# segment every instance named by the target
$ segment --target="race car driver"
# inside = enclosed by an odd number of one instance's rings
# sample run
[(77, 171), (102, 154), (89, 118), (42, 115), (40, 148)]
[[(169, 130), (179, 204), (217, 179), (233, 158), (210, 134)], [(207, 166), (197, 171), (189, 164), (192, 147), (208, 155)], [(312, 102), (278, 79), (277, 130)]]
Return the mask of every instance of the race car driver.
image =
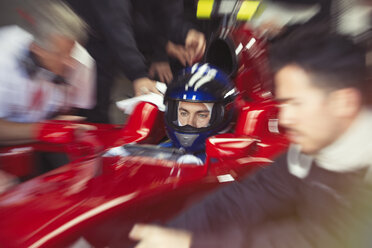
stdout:
[[(169, 148), (177, 148), (185, 155), (180, 157), (177, 161), (181, 163), (185, 163), (204, 164), (205, 156), (205, 143), (207, 138), (221, 132), (229, 130), (235, 112), (234, 101), (237, 91), (226, 74), (216, 67), (209, 64), (196, 64), (193, 66), (185, 69), (179, 76), (174, 79), (168, 87), (164, 95), (165, 112), (164, 116), (166, 129), (169, 140), (159, 145), (160, 147)], [(124, 156), (128, 155), (127, 151), (122, 147), (114, 147), (104, 155), (107, 156)], [(160, 110), (164, 108), (162, 101), (156, 103)], [(148, 96), (162, 99), (161, 96), (153, 94)], [(134, 105), (131, 98), (126, 107)], [(141, 97), (140, 101), (146, 101)], [(122, 104), (120, 108), (125, 109)]]
[(234, 115), (234, 101), (237, 91), (226, 74), (216, 67), (209, 64), (197, 64), (187, 69), (170, 84), (165, 94), (164, 101), (166, 106), (165, 115), (165, 122), (167, 132), (170, 142), (162, 145), (184, 149), (187, 153), (195, 155), (203, 161), (205, 160), (205, 142), (207, 138), (225, 130), (228, 130)]

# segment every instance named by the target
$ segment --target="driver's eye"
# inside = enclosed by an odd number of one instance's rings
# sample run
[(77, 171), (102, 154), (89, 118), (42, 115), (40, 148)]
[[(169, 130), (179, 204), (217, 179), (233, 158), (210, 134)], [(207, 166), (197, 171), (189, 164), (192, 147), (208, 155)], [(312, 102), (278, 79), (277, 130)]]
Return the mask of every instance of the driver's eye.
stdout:
[(199, 114), (199, 117), (204, 119), (208, 117), (208, 114)]
[(183, 111), (181, 111), (180, 114), (182, 117), (187, 117), (188, 115), (188, 113)]

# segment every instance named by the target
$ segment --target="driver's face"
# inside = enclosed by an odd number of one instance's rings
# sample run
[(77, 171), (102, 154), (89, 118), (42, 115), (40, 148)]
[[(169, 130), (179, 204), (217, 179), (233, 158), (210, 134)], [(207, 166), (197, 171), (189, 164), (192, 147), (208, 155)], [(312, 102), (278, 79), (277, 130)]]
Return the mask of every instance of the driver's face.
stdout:
[(180, 125), (182, 126), (189, 125), (193, 127), (200, 128), (207, 127), (209, 123), (211, 116), (210, 110), (207, 107), (204, 103), (186, 102), (181, 101), (179, 102), (178, 111), (178, 120)]

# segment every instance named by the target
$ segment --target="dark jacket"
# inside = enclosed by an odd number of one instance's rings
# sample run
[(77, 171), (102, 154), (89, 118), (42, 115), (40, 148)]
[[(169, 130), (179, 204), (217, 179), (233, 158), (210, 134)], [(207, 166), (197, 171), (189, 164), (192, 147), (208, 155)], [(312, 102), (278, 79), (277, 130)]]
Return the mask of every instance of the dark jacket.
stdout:
[(90, 35), (87, 49), (97, 61), (97, 64), (104, 66), (107, 65), (111, 66), (114, 59), (116, 66), (131, 80), (143, 77), (147, 77), (147, 68), (144, 58), (137, 45), (136, 36), (140, 43), (146, 42), (155, 46), (150, 48), (154, 51), (162, 48), (164, 54), (164, 46), (167, 38), (177, 43), (183, 43), (190, 27), (183, 20), (183, 10), (182, 1), (178, 0), (70, 0), (65, 0), (86, 22), (90, 28)]
[(264, 248), (315, 247), (333, 248), (340, 247), (371, 247), (372, 239), (368, 233), (372, 227), (372, 188), (363, 180), (365, 172), (361, 171), (342, 173), (327, 171), (313, 164), (308, 176), (303, 179), (298, 178), (289, 173), (285, 155), (272, 165), (260, 171), (256, 174), (240, 182), (235, 182), (215, 192), (168, 223), (172, 227), (187, 229), (193, 232), (193, 248), (244, 247)]

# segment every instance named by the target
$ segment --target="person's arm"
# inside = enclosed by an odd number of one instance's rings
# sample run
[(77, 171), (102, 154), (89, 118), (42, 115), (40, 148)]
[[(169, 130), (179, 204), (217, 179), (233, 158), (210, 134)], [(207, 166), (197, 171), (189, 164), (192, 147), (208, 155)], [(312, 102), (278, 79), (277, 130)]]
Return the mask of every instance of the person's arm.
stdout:
[[(295, 209), (295, 203), (297, 196), (297, 184), (299, 179), (289, 174), (285, 155), (267, 168), (259, 170), (255, 175), (249, 177), (241, 182), (234, 182), (220, 189), (208, 196), (200, 202), (194, 205), (166, 224), (167, 228), (163, 229), (154, 228), (150, 226), (148, 231), (146, 226), (137, 226), (131, 234), (132, 237), (145, 243), (149, 243), (152, 239), (156, 240), (157, 244), (166, 244), (169, 238), (174, 239), (174, 235), (178, 236), (177, 241), (181, 244), (189, 244), (191, 237), (192, 248), (203, 247), (203, 248), (214, 247), (233, 247), (232, 240), (237, 246), (244, 238), (244, 234), (246, 230), (253, 229), (257, 225), (269, 218), (275, 218), (289, 214), (294, 213)], [(154, 235), (141, 236), (142, 228), (146, 228), (145, 232), (151, 231)], [(173, 229), (181, 229), (182, 233), (175, 233)], [(150, 246), (154, 248), (167, 246)]]
[(23, 144), (32, 142), (36, 141), (36, 136), (37, 124), (31, 123), (22, 123), (12, 122), (2, 119), (0, 119), (0, 145), (12, 145)]
[(184, 16), (184, 9), (182, 0), (161, 0), (156, 11), (154, 13), (155, 18), (156, 22), (155, 24), (159, 34), (161, 34), (166, 37), (170, 40), (176, 43), (180, 44), (184, 44), (186, 37), (188, 31), (194, 27), (193, 25), (185, 21)]
[(90, 3), (95, 15), (98, 24), (104, 38), (107, 43), (109, 48), (119, 63), (120, 68), (131, 81), (139, 78), (148, 77), (147, 70), (143, 56), (137, 47), (136, 41), (134, 36), (132, 15), (133, 7), (130, 0), (109, 0), (105, 1), (97, 0), (91, 0)]
[(151, 32), (141, 37), (145, 40), (141, 43), (147, 44), (147, 46), (151, 51), (148, 58), (149, 62), (149, 67), (148, 72), (151, 79), (158, 80), (161, 82), (170, 83), (173, 78), (172, 70), (171, 69), (166, 51), (166, 46), (167, 42), (165, 38), (160, 35)]
[(133, 240), (141, 241), (133, 248), (175, 248), (173, 247), (182, 248), (227, 248), (225, 247), (234, 248), (241, 248), (244, 239), (244, 235), (239, 228), (225, 226), (226, 230), (216, 233), (211, 233), (207, 234), (203, 233), (202, 238), (195, 238), (195, 235), (188, 231), (171, 228), (166, 228), (155, 225), (136, 224), (128, 236)]
[(156, 24), (158, 32), (164, 36), (169, 40), (175, 43), (184, 45), (193, 63), (203, 56), (206, 46), (206, 42), (204, 34), (200, 32), (189, 22), (185, 21), (184, 14), (183, 1), (179, 0), (162, 0), (161, 4), (155, 14), (157, 22)]
[(288, 214), (294, 211), (294, 204), (296, 197), (296, 185), (299, 179), (289, 174), (287, 167), (286, 156), (283, 156), (271, 165), (258, 171), (257, 173), (248, 177), (240, 182), (234, 182), (223, 187), (208, 196), (199, 203), (194, 205), (166, 224), (171, 227), (186, 229), (195, 233), (213, 231), (223, 229), (228, 223), (237, 224), (245, 227), (254, 226), (268, 218), (275, 216), (275, 217)]
[(155, 86), (156, 86), (155, 81), (149, 79), (147, 68), (143, 56), (138, 49), (134, 35), (132, 15), (133, 8), (130, 0), (109, 0), (105, 1), (97, 0), (92, 0), (90, 3), (99, 24), (100, 29), (108, 46), (118, 62), (120, 68), (124, 73), (133, 83), (135, 95), (142, 95), (150, 92), (159, 93)]
[(70, 143), (74, 141), (83, 134), (87, 131), (96, 129), (96, 127), (91, 125), (84, 124), (63, 122), (53, 121), (47, 121), (35, 123), (20, 123), (16, 122), (8, 121), (4, 119), (0, 119), (0, 145), (12, 145), (25, 144), (38, 141), (41, 142), (61, 144), (66, 144)]

